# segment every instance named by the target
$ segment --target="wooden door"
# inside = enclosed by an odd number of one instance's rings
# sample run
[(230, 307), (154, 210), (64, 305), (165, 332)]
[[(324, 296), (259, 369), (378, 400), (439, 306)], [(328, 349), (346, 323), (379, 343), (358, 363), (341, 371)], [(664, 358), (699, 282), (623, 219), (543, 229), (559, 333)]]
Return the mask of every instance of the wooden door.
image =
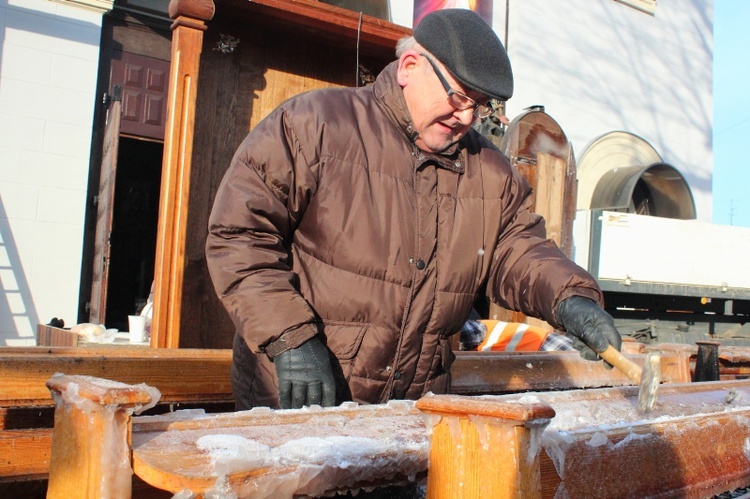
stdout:
[[(569, 258), (572, 254), (572, 225), (574, 220), (577, 189), (575, 161), (572, 146), (559, 124), (539, 106), (530, 108), (525, 112), (513, 119), (503, 137), (500, 148), (509, 159), (511, 163), (526, 179), (534, 190), (534, 211), (545, 218), (548, 238), (552, 239)], [(510, 322), (519, 322), (546, 329), (553, 329), (545, 322), (525, 315), (519, 312), (507, 310), (493, 303), (490, 307), (489, 318)]]
[(120, 87), (115, 85), (113, 93), (110, 97), (104, 136), (99, 190), (97, 198), (97, 215), (95, 236), (92, 286), (90, 304), (89, 321), (98, 324), (103, 324), (106, 316), (107, 287), (109, 269), (110, 239), (112, 228), (113, 210), (116, 172), (119, 144), (121, 109)]
[(122, 101), (121, 134), (143, 138), (153, 139), (161, 141), (164, 139), (170, 62), (156, 58), (128, 52), (114, 51), (111, 63), (110, 85), (119, 85), (122, 89)]

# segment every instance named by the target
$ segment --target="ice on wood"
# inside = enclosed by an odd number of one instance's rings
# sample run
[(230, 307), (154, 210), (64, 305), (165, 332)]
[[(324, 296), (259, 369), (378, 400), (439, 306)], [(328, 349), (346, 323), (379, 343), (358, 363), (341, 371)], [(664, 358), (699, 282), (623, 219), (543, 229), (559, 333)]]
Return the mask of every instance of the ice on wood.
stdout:
[[(216, 497), (230, 497), (232, 493), (239, 497), (292, 497), (296, 495), (320, 496), (337, 490), (371, 488), (383, 483), (415, 481), (426, 472), (429, 452), (429, 440), (423, 421), (413, 402), (398, 401), (384, 405), (362, 406), (349, 403), (336, 408), (311, 407), (298, 410), (273, 411), (262, 409), (213, 416), (187, 415), (185, 419), (169, 422), (168, 431), (148, 432), (146, 422), (133, 434), (133, 443), (135, 460), (183, 476), (189, 482), (192, 476), (197, 489), (201, 484), (200, 477), (216, 477), (210, 492)], [(168, 448), (170, 456), (189, 456), (184, 467), (160, 451)]]
[[(481, 450), (510, 444), (511, 437), (496, 430), (506, 416), (530, 429), (525, 450), (511, 455), (505, 462), (523, 465), (518, 456), (538, 456), (548, 474), (543, 482), (548, 497), (613, 497), (626, 490), (635, 497), (682, 494), (691, 498), (698, 489), (704, 497), (750, 483), (750, 383), (743, 380), (720, 382), (661, 385), (655, 409), (647, 414), (638, 411), (638, 387), (628, 387), (472, 397), (445, 396), (453, 404), (460, 402), (456, 415), (471, 420), (478, 433)], [(460, 433), (458, 419), (443, 415), (455, 412), (425, 397), (417, 402), (398, 401), (383, 405), (359, 406), (351, 402), (335, 408), (310, 407), (299, 410), (274, 411), (264, 408), (234, 413), (208, 415), (200, 411), (183, 411), (169, 415), (132, 418), (132, 463), (138, 477), (186, 498), (197, 494), (212, 498), (323, 496), (346, 490), (368, 490), (386, 484), (421, 483), (427, 472), (431, 431), (443, 435)], [(111, 411), (123, 414), (158, 399), (158, 392), (95, 378), (55, 376), (48, 383), (57, 405), (55, 431), (66, 428), (78, 439), (81, 424)], [(111, 428), (94, 427), (95, 445), (109, 461), (100, 465), (111, 471), (126, 470), (110, 481), (121, 491), (129, 484), (127, 429), (128, 416), (112, 423)], [(86, 416), (69, 425), (58, 428), (58, 418), (73, 410)], [(488, 398), (503, 404), (487, 403)], [(447, 417), (449, 425), (440, 424)]]
[[(108, 491), (117, 490), (126, 495), (131, 489), (132, 472), (128, 440), (130, 416), (135, 412), (148, 409), (157, 403), (161, 395), (158, 389), (144, 384), (134, 386), (118, 382), (83, 375), (71, 376), (56, 373), (47, 382), (55, 407), (55, 423), (48, 493), (52, 497), (58, 497), (67, 486), (64, 474), (52, 472), (53, 463), (64, 463), (75, 468), (81, 468), (83, 457), (89, 454), (96, 456), (97, 464), (91, 464), (96, 473), (87, 468), (82, 472), (78, 469), (73, 473), (80, 473), (79, 479), (86, 478), (92, 482), (81, 487), (97, 487), (99, 497), (109, 497)], [(70, 437), (75, 443), (64, 442), (61, 437)]]
[[(359, 406), (350, 402), (336, 408), (309, 407), (300, 410), (274, 411), (263, 408), (223, 415), (191, 415), (169, 423), (170, 431), (134, 433), (135, 455), (154, 460), (158, 449), (169, 447), (175, 455), (192, 455), (189, 469), (172, 471), (215, 477), (211, 492), (215, 498), (244, 497), (292, 497), (296, 495), (323, 495), (348, 488), (365, 489), (384, 483), (413, 481), (427, 472), (431, 428), (443, 419), (438, 415), (419, 414), (413, 402), (399, 401), (385, 405)], [(622, 485), (623, 476), (650, 486), (663, 481), (670, 490), (681, 487), (676, 481), (695, 472), (680, 464), (692, 461), (686, 453), (702, 451), (700, 442), (719, 440), (741, 433), (733, 451), (715, 458), (710, 455), (701, 458), (701, 466), (710, 473), (713, 468), (741, 465), (748, 469), (748, 405), (750, 388), (730, 383), (706, 392), (698, 385), (662, 386), (655, 409), (646, 415), (638, 410), (638, 387), (629, 387), (529, 393), (478, 397), (522, 404), (547, 404), (555, 410), (555, 418), (537, 421), (531, 432), (529, 456), (541, 456), (552, 464), (558, 475), (557, 493), (562, 497), (594, 493), (606, 496)], [(488, 436), (494, 421), (484, 416), (468, 416), (478, 428), (481, 448), (508, 444), (494, 441)], [(660, 467), (650, 473), (661, 474), (653, 480), (644, 480), (643, 461), (654, 458), (670, 465), (682, 475), (676, 479)], [(607, 476), (608, 472), (613, 478), (590, 484), (589, 476)], [(688, 441), (676, 450), (675, 442)], [(450, 427), (451, 434), (459, 431), (458, 427)]]
[(634, 497), (647, 497), (658, 491), (672, 493), (694, 487), (698, 482), (707, 492), (728, 490), (727, 480), (736, 480), (737, 485), (750, 481), (750, 456), (748, 452), (750, 388), (731, 382), (712, 386), (704, 384), (662, 385), (654, 409), (647, 414), (638, 410), (638, 388), (634, 387), (537, 393), (530, 395), (509, 395), (502, 398), (528, 399), (532, 396), (554, 408), (556, 414), (542, 435), (542, 449), (554, 466), (560, 480), (555, 497), (611, 497), (626, 489)]

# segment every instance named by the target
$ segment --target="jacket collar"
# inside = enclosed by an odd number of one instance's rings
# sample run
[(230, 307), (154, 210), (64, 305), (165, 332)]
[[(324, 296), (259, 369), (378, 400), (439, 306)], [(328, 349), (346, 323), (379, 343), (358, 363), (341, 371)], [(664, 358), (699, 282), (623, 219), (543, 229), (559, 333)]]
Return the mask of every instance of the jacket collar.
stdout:
[(440, 153), (432, 153), (423, 151), (417, 148), (415, 142), (418, 136), (407, 107), (402, 90), (397, 80), (397, 71), (398, 61), (393, 61), (379, 74), (373, 86), (375, 99), (388, 117), (401, 131), (407, 140), (412, 144), (416, 159), (415, 164), (415, 170), (427, 162), (434, 161), (440, 167), (462, 174), (465, 170), (465, 155), (461, 153), (464, 149), (461, 141), (452, 145), (446, 150)]

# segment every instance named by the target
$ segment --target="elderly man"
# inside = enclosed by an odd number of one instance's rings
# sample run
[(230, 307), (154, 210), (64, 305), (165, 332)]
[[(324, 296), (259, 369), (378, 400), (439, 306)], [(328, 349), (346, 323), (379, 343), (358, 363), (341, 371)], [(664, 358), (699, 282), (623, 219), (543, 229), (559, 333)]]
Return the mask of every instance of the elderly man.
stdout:
[(459, 331), (482, 289), (496, 304), (541, 318), (576, 338), (581, 354), (592, 360), (610, 344), (620, 349), (620, 337), (611, 319), (601, 307), (602, 295), (594, 279), (565, 256), (545, 235), (544, 219), (531, 212), (530, 187), (497, 148), (471, 128), (476, 120), (492, 115), (491, 99), (508, 100), (513, 92), (512, 68), (500, 40), (480, 16), (470, 10), (446, 9), (429, 14), (417, 26), (412, 37), (399, 41), (395, 60), (380, 73), (372, 87), (315, 90), (287, 100), (250, 132), (236, 153), (218, 191), (209, 222), (207, 260), (215, 288), (236, 326), (232, 378), (237, 410), (258, 406), (293, 408), (314, 404), (329, 406), (347, 400), (378, 404), (391, 399), (416, 399), (428, 392), (441, 393), (448, 389), (453, 358), (449, 336)]

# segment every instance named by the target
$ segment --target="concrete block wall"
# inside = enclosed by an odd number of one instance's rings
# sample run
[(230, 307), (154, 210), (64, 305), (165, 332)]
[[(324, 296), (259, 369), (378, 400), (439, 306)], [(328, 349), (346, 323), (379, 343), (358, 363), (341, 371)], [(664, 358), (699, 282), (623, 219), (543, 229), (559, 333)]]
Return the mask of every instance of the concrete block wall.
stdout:
[(36, 324), (48, 322), (52, 317), (63, 318), (68, 325), (76, 324), (78, 303), (84, 215), (89, 165), (102, 18), (103, 11), (47, 0), (0, 0), (0, 345), (34, 345)]

